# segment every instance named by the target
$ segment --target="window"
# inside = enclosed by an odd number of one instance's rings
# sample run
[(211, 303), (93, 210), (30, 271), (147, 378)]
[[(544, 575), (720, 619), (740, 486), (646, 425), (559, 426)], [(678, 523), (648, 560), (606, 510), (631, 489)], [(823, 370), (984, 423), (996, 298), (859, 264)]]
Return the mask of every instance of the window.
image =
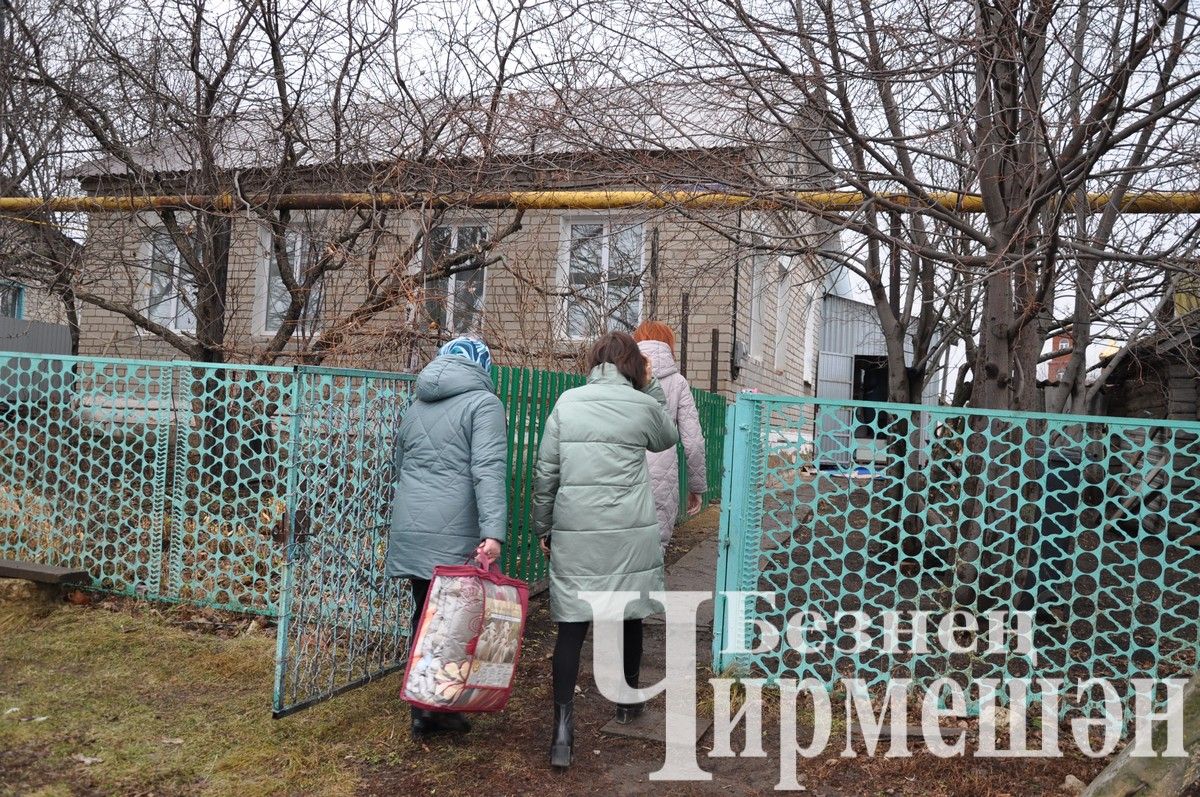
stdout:
[[(280, 274), (278, 261), (271, 236), (268, 232), (267, 239), (267, 284), (263, 322), (263, 329), (266, 333), (273, 334), (278, 331), (286, 315), (292, 297)], [(288, 266), (295, 282), (301, 285), (306, 271), (318, 258), (317, 244), (310, 236), (293, 229), (287, 229), (284, 236), (284, 245), (286, 249)], [(302, 334), (313, 331), (318, 325), (322, 301), (321, 282), (319, 279), (313, 286), (304, 306), (296, 329)]]
[[(481, 252), (475, 261), (456, 264), (454, 268), (475, 267), (460, 271), (439, 279), (425, 279), (425, 301), (428, 318), (441, 330), (452, 334), (480, 331), (485, 300), (485, 279), (484, 256)], [(481, 248), (487, 241), (486, 228), (480, 225), (435, 226), (427, 235), (423, 256), (425, 274), (442, 266), (445, 260), (457, 254)]]
[(587, 221), (569, 223), (566, 278), (570, 294), (566, 299), (566, 336), (573, 339), (591, 338), (608, 331), (632, 331), (641, 321), (643, 254), (643, 228), (641, 223), (623, 226), (607, 221)]
[(1058, 348), (1060, 351), (1070, 348), (1070, 341), (1065, 338), (1059, 340)]
[(149, 319), (175, 331), (194, 332), (197, 323), (194, 312), (197, 293), (194, 279), (187, 264), (171, 236), (166, 230), (156, 230), (151, 233), (150, 273), (148, 311)]
[(0, 283), (0, 316), (20, 320), (23, 316), (23, 287), (15, 283)]

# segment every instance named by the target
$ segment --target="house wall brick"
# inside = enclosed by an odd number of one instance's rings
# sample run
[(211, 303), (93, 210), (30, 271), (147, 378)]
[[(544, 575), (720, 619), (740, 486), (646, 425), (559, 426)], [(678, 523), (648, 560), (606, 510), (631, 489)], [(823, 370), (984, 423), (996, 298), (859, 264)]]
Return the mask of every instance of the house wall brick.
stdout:
[[(642, 317), (655, 316), (681, 332), (684, 294), (689, 298), (687, 375), (695, 386), (710, 389), (713, 329), (720, 333), (716, 357), (719, 390), (727, 394), (748, 388), (783, 394), (811, 393), (805, 363), (810, 356), (808, 313), (817, 312), (816, 280), (802, 264), (794, 265), (782, 294), (777, 287), (784, 274), (773, 259), (763, 284), (763, 350), (760, 358), (741, 360), (735, 378), (733, 366), (734, 339), (749, 340), (749, 259), (719, 228), (735, 225), (734, 213), (697, 220), (672, 211), (622, 212), (528, 211), (521, 218), (521, 228), (495, 249), (500, 261), (487, 268), (482, 333), (493, 346), (498, 363), (572, 370), (578, 367), (587, 342), (565, 340), (561, 334), (564, 319), (561, 274), (568, 219), (604, 219), (643, 224), (647, 270), (652, 260), (649, 250), (657, 229), (656, 275), (645, 278)], [(148, 297), (148, 232), (154, 225), (154, 217), (95, 214), (90, 227), (81, 289), (120, 304), (145, 309)], [(228, 357), (234, 361), (259, 361), (270, 338), (263, 330), (268, 240), (259, 221), (238, 215), (233, 223), (227, 303)], [(419, 261), (408, 254), (422, 220), (415, 213), (391, 213), (381, 233), (377, 257), (351, 256), (343, 269), (328, 274), (323, 289), (325, 324), (362, 304), (373, 280), (391, 269), (415, 269)], [(401, 330), (424, 326), (424, 309), (417, 294), (373, 318), (347, 339), (347, 344), (325, 360), (326, 364), (413, 371), (425, 363), (437, 344), (436, 331), (426, 343), (403, 351), (398, 345)], [(153, 359), (175, 359), (184, 355), (153, 335), (138, 331), (130, 320), (120, 314), (82, 302), (80, 354)], [(494, 234), (517, 218), (515, 212), (462, 210), (448, 214), (443, 223), (482, 223)], [(353, 221), (353, 214), (329, 211), (304, 214), (292, 221), (323, 230), (331, 238)], [(290, 345), (283, 363), (301, 347), (299, 338)], [(739, 285), (738, 307), (734, 309), (734, 279)], [(780, 320), (788, 322), (777, 335)]]
[(22, 298), (23, 308), (22, 320), (59, 324), (66, 324), (66, 313), (61, 299), (44, 290), (33, 287), (23, 286), (23, 294)]

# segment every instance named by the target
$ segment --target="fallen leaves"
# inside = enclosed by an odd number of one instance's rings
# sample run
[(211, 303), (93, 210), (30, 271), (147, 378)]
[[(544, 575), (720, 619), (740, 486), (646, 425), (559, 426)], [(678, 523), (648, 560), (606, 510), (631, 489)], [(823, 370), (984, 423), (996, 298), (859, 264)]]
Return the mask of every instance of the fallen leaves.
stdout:
[(79, 606), (89, 605), (92, 601), (91, 595), (81, 590), (73, 590), (66, 594), (66, 600), (71, 604)]

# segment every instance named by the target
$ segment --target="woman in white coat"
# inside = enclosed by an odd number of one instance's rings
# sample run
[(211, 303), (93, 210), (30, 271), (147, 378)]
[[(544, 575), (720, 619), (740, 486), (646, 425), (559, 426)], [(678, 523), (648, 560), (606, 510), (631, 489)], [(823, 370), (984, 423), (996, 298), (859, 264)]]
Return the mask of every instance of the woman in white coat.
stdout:
[[(689, 492), (687, 509), (689, 516), (699, 511), (707, 484), (705, 443), (697, 409), (687, 380), (680, 372), (674, 354), (675, 337), (670, 327), (658, 321), (645, 321), (632, 333), (640, 350), (652, 365), (654, 377), (658, 379), (666, 395), (668, 412), (678, 429), (686, 458)], [(680, 507), (678, 457), (675, 449), (658, 453), (648, 452), (647, 456), (660, 531), (660, 541), (664, 554), (671, 538)]]

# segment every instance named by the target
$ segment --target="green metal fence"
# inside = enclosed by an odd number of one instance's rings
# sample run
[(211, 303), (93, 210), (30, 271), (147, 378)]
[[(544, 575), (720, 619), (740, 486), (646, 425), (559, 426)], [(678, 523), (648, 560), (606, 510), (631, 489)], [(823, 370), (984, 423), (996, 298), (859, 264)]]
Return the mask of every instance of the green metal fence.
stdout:
[[(1200, 424), (1029, 414), (741, 394), (730, 412), (717, 590), (768, 593), (746, 599), (746, 627), (727, 627), (727, 596), (719, 595), (714, 640), (714, 668), (770, 677), (816, 678), (832, 687), (840, 677), (863, 678), (873, 687), (903, 676), (925, 685), (945, 675), (965, 686), (982, 678), (1064, 678), (1071, 685), (1093, 676), (1110, 679), (1130, 710), (1133, 678), (1184, 677), (1197, 669), (1200, 636)], [(981, 617), (992, 611), (1032, 612), (1036, 660), (1011, 646), (993, 654), (981, 643), (975, 653), (949, 655), (935, 643), (926, 654), (904, 645), (889, 653), (880, 619), (888, 611), (928, 611), (930, 628), (955, 609)], [(809, 632), (804, 653), (788, 627), (809, 610), (831, 624), (827, 633)], [(865, 612), (869, 642), (860, 650), (836, 618), (840, 612)], [(1097, 688), (1081, 703), (1061, 702), (1062, 713), (1097, 711), (1104, 695)], [(745, 638), (747, 653), (731, 647), (736, 638)], [(770, 628), (785, 637), (772, 646)]]
[[(692, 393), (697, 409), (705, 441), (706, 454), (707, 482), (708, 488), (704, 496), (705, 505), (720, 500), (722, 477), (722, 461), (725, 437), (726, 400), (722, 395), (692, 387)], [(687, 479), (686, 464), (681, 460), (680, 472), (681, 518), (685, 515), (687, 492)]]
[[(330, 368), (245, 366), (0, 353), (0, 557), (82, 568), (91, 573), (95, 590), (279, 617), (275, 710), (284, 714), (401, 666), (406, 655), (410, 601), (406, 584), (383, 577), (393, 485), (392, 458), (398, 427), (411, 398), (412, 375)], [(535, 584), (546, 577), (546, 565), (530, 526), (533, 467), (546, 418), (561, 392), (585, 382), (581, 375), (501, 367), (492, 374), (508, 413), (510, 529), (503, 570)], [(711, 450), (721, 445), (723, 426), (712, 426), (720, 396), (700, 395)], [(710, 489), (720, 483), (710, 457)]]
[(0, 556), (82, 568), (92, 573), (95, 589), (168, 601), (184, 601), (247, 612), (272, 613), (278, 599), (286, 541), (290, 428), (287, 419), (297, 377), (293, 369), (11, 354), (0, 356)]
[(584, 384), (586, 379), (583, 375), (527, 368), (494, 367), (493, 378), (497, 393), (506, 408), (509, 440), (508, 454), (509, 526), (507, 542), (502, 551), (502, 568), (508, 574), (534, 584), (547, 578), (547, 563), (539, 548), (532, 524), (533, 472), (546, 421), (559, 395), (566, 390)]
[[(720, 500), (722, 455), (724, 442), (726, 402), (723, 396), (695, 388), (691, 388), (704, 436), (706, 456), (706, 477), (707, 489), (703, 495), (703, 505), (707, 506)], [(685, 452), (681, 443), (678, 447), (680, 505), (677, 522), (682, 524), (687, 518), (687, 502), (689, 494), (688, 474)]]

